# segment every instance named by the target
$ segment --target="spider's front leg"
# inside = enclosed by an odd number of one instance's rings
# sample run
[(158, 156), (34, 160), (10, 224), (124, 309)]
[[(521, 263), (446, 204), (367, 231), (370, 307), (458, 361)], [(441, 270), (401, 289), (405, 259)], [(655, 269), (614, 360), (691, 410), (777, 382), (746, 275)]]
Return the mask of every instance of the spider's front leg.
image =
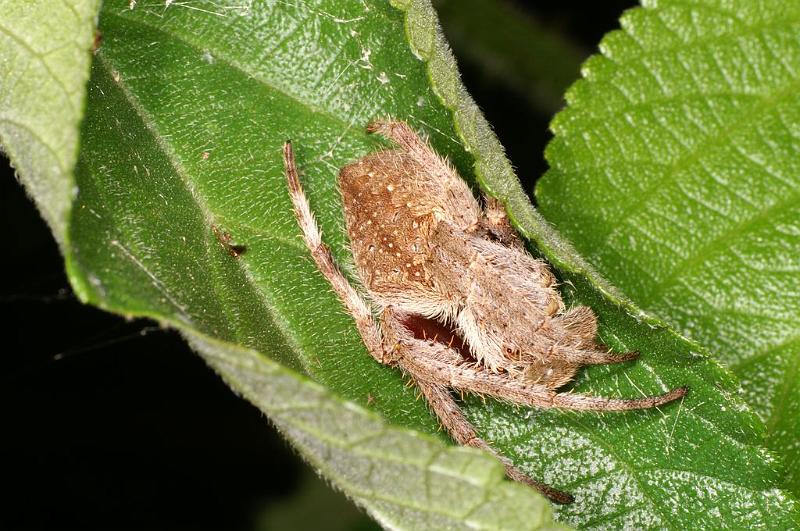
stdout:
[(481, 221), (484, 228), (495, 238), (501, 243), (509, 247), (520, 250), (524, 249), (524, 245), (509, 220), (504, 205), (499, 200), (487, 195), (483, 196), (484, 202), (483, 215)]
[(298, 177), (292, 145), (287, 140), (283, 150), (285, 171), (289, 190), (297, 220), (303, 234), (303, 238), (311, 253), (317, 267), (329, 283), (355, 321), (358, 330), (370, 354), (379, 362), (385, 364), (391, 363), (388, 354), (384, 349), (382, 338), (369, 306), (352, 286), (337, 265), (328, 247), (323, 243), (321, 232), (315, 221), (313, 214)]

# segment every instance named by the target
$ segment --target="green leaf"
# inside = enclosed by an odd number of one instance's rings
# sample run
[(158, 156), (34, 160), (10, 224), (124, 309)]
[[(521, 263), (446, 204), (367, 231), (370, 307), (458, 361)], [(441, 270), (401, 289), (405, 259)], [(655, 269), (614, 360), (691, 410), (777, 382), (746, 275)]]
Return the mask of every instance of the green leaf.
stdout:
[(74, 195), (72, 173), (78, 150), (78, 128), (85, 104), (85, 84), (88, 79), (97, 10), (100, 0), (0, 0), (0, 70), (2, 77), (0, 84), (0, 148), (7, 153), (29, 194), (35, 197), (41, 212), (60, 244), (64, 244), (67, 216)]
[[(268, 387), (277, 373), (258, 369), (263, 355), (304, 373), (336, 395), (379, 412), (389, 423), (435, 434), (437, 423), (396, 371), (378, 365), (368, 356), (350, 320), (315, 269), (299, 238), (282, 175), (280, 146), (287, 137), (293, 138), (309, 198), (338, 260), (349, 262), (335, 175), (340, 167), (379, 146), (363, 132), (367, 121), (391, 114), (429, 135), (436, 150), (447, 155), (466, 178), (505, 198), (519, 227), (561, 271), (567, 299), (592, 305), (601, 319), (601, 339), (616, 349), (642, 351), (637, 363), (584, 370), (575, 390), (618, 396), (640, 396), (688, 383), (692, 392), (685, 401), (656, 410), (604, 415), (528, 410), (474, 397), (465, 399), (465, 410), (482, 434), (530, 474), (576, 494), (577, 503), (558, 509), (562, 520), (585, 526), (672, 527), (792, 527), (795, 504), (776, 488), (777, 476), (768, 455), (758, 445), (763, 428), (733, 393), (735, 382), (695, 346), (614, 295), (533, 211), (489, 127), (464, 90), (428, 2), (398, 2), (399, 11), (378, 0), (243, 4), (239, 0), (166, 3), (116, 1), (105, 2), (100, 25), (105, 39), (94, 63), (76, 176), (79, 192), (72, 211), (67, 266), (76, 291), (83, 299), (122, 314), (152, 317), (183, 330), (234, 388), (268, 410), (273, 391)], [(342, 480), (328, 467), (330, 477), (377, 516), (398, 493), (424, 515), (398, 509), (393, 526), (418, 527), (447, 507), (450, 516), (467, 514), (482, 525), (522, 526), (500, 506), (485, 514), (468, 511), (506, 483), (475, 482), (472, 475), (485, 476), (478, 464), (451, 480), (441, 504), (427, 495), (433, 480), (420, 479), (403, 446), (379, 441), (369, 446), (384, 459), (406, 464), (387, 473), (353, 466), (355, 447), (344, 444)], [(291, 433), (308, 459), (332, 467), (331, 452), (341, 446), (339, 413), (324, 416), (311, 406), (304, 429)], [(510, 485), (503, 497), (524, 496), (532, 507), (541, 507), (541, 497)], [(214, 230), (247, 249), (236, 258), (218, 241)], [(519, 509), (524, 525), (547, 521), (547, 514)], [(287, 393), (301, 402), (317, 395), (303, 384)], [(351, 477), (367, 474), (368, 494)], [(224, 345), (224, 356), (202, 342)]]
[(800, 385), (800, 292), (800, 77), (800, 3), (780, 1), (727, 3), (667, 0), (628, 12), (622, 19), (623, 30), (608, 35), (600, 47), (604, 55), (591, 58), (583, 68), (586, 79), (574, 85), (568, 93), (569, 108), (557, 116), (552, 126), (556, 136), (546, 152), (552, 168), (536, 191), (544, 214), (571, 238), (589, 261), (636, 302), (708, 348), (740, 377), (746, 400), (766, 421), (768, 446), (783, 457), (785, 486), (800, 495)]

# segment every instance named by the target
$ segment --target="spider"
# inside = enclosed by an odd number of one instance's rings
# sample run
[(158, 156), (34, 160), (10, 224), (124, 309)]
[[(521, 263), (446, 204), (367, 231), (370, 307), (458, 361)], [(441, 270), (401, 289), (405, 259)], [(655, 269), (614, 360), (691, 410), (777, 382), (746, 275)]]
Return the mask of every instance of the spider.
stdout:
[(389, 139), (397, 147), (372, 153), (341, 169), (338, 179), (349, 239), (359, 279), (367, 299), (347, 281), (324, 242), (300, 183), (291, 142), (284, 144), (285, 172), (296, 218), (315, 263), (354, 320), (366, 348), (377, 362), (398, 367), (409, 375), (444, 428), (457, 443), (486, 450), (503, 462), (508, 477), (533, 487), (557, 503), (571, 503), (574, 497), (528, 476), (481, 438), (466, 418), (451, 391), (475, 393), (524, 406), (578, 410), (617, 411), (658, 407), (686, 395), (687, 387), (679, 387), (661, 395), (634, 399), (620, 399), (556, 392), (584, 365), (626, 362), (637, 358), (639, 353), (614, 354), (596, 344), (597, 320), (591, 308), (583, 306), (566, 309), (547, 263), (528, 254), (497, 200), (485, 196), (483, 208), (452, 166), (442, 158), (405, 122), (385, 120), (372, 122), (366, 130)]

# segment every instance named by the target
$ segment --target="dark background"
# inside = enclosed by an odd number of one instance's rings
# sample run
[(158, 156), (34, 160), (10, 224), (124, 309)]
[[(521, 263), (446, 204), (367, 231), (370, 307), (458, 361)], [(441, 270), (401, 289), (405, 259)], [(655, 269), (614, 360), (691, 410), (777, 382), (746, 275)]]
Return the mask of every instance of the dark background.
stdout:
[[(62, 260), (52, 235), (16, 180), (6, 158), (0, 158), (0, 221), (4, 236), (2, 255), (5, 273), (0, 278), (0, 303), (4, 367), (0, 374), (0, 473), (6, 492), (0, 499), (0, 529), (283, 529), (299, 528), (370, 529), (375, 525), (315, 477), (257, 409), (235, 396), (173, 332), (161, 330), (146, 320), (129, 321), (80, 304), (73, 295), (64, 273)], [(524, 96), (486, 75), (482, 66), (460, 55), (456, 40), (452, 40), (465, 83), (500, 137), (528, 190), (546, 168), (542, 155), (551, 114), (535, 110)], [(617, 27), (618, 16), (633, 2), (607, 1), (598, 4), (562, 0), (557, 6), (516, 3), (552, 31), (557, 31), (587, 53), (593, 52), (602, 34)], [(441, 20), (447, 35), (449, 22)]]

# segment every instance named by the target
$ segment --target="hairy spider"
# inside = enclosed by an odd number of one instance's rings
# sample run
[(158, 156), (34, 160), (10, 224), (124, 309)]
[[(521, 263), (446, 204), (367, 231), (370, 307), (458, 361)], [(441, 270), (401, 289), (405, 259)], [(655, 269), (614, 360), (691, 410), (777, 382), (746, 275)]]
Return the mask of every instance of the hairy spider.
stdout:
[(353, 319), (371, 356), (383, 364), (399, 367), (412, 378), (439, 421), (457, 443), (489, 451), (503, 463), (510, 478), (532, 486), (555, 502), (570, 503), (573, 497), (529, 477), (479, 437), (451, 394), (451, 390), (475, 393), (526, 406), (580, 410), (617, 411), (652, 408), (684, 396), (688, 388), (680, 387), (661, 395), (634, 399), (618, 399), (557, 392), (582, 365), (616, 363), (636, 359), (637, 353), (614, 354), (596, 344), (597, 320), (590, 307), (565, 308), (548, 265), (528, 254), (497, 201), (487, 197), (483, 209), (454, 169), (403, 121), (375, 121), (367, 129), (393, 141), (397, 148), (372, 153), (341, 169), (339, 177), (347, 229), (358, 276), (369, 297), (368, 303), (341, 273), (322, 237), (298, 178), (291, 142), (284, 145), (285, 172), (294, 210), (305, 241), (321, 274), (327, 279)]

